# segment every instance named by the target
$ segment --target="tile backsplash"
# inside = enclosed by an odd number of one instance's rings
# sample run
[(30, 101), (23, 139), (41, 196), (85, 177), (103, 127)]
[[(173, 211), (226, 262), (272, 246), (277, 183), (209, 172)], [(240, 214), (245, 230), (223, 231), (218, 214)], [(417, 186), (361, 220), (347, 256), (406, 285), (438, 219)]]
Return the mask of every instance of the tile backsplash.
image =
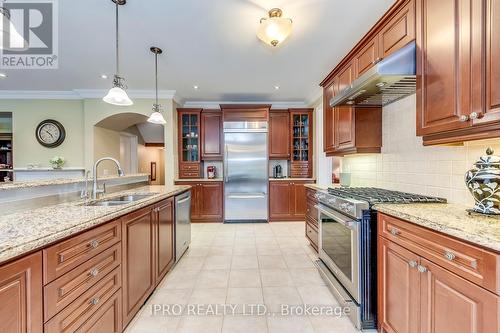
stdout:
[(480, 156), (485, 155), (486, 147), (491, 147), (500, 155), (500, 138), (494, 139), (467, 142), (459, 146), (438, 146), (424, 147), (421, 138), (416, 136), (416, 98), (414, 94), (402, 100), (391, 104), (383, 109), (383, 145), (381, 154), (368, 154), (347, 156), (342, 159), (342, 172), (351, 172), (351, 186), (374, 186), (389, 189), (444, 197), (450, 202), (471, 205), (474, 201), (465, 186), (464, 179), (465, 172), (470, 169)]

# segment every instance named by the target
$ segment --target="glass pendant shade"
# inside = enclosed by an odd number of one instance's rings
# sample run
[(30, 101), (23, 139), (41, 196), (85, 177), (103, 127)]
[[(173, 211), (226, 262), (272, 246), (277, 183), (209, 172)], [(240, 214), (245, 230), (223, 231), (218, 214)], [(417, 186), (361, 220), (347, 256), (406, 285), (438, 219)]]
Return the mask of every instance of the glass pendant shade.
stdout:
[(162, 124), (160, 125), (166, 124), (166, 121), (163, 116), (159, 111), (154, 111), (156, 112), (153, 112), (147, 121), (150, 123), (157, 124)]
[(130, 106), (134, 104), (127, 94), (122, 88), (118, 87), (114, 87), (109, 90), (108, 94), (104, 97), (103, 96), (103, 101), (109, 104), (120, 106)]
[(280, 9), (272, 9), (269, 13), (269, 18), (262, 18), (257, 33), (258, 38), (265, 43), (274, 47), (278, 46), (280, 44), (287, 39), (287, 37), (291, 34), (292, 28), (292, 20), (287, 18), (281, 18), (282, 13)]

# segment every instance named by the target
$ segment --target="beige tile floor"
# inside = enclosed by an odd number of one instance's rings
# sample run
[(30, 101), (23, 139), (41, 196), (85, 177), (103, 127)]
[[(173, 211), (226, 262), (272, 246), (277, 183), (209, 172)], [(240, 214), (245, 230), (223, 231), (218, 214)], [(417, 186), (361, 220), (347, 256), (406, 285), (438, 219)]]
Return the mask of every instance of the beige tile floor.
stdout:
[[(190, 248), (179, 262), (167, 276), (140, 312), (129, 325), (126, 333), (166, 333), (175, 332), (198, 333), (222, 332), (233, 333), (259, 332), (281, 333), (343, 333), (358, 332), (346, 317), (326, 316), (282, 316), (280, 304), (292, 304), (337, 305), (336, 301), (325, 285), (313, 264), (317, 258), (315, 253), (304, 236), (304, 223), (275, 223), (273, 224), (192, 224), (192, 243)], [(187, 304), (232, 304), (236, 306), (234, 313), (199, 315), (187, 314)], [(153, 315), (153, 306), (177, 304), (176, 310), (184, 307), (181, 315)], [(268, 311), (268, 315), (249, 315), (247, 304), (265, 304)]]

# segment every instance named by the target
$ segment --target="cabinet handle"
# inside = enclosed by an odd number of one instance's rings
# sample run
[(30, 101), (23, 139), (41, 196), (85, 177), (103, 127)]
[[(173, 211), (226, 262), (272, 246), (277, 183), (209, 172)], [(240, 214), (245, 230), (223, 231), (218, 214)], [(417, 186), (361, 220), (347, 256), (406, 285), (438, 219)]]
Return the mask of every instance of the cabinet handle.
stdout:
[(469, 121), (469, 116), (467, 115), (462, 115), (459, 117), (459, 121), (461, 122), (465, 122)]
[(445, 251), (444, 256), (444, 258), (450, 261), (453, 261), (456, 257), (456, 256), (453, 252), (449, 251)]
[(99, 302), (99, 298), (92, 298), (89, 303), (92, 305), (97, 305)]
[(416, 261), (412, 260), (410, 261), (408, 262), (410, 263), (408, 263), (411, 268), (415, 268), (419, 265), (418, 264)]
[(417, 269), (420, 273), (424, 273), (428, 271), (428, 270), (425, 266), (419, 265), (418, 265)]
[(401, 234), (401, 233), (398, 229), (394, 228), (391, 228), (390, 232), (393, 236), (397, 236)]
[(95, 277), (99, 274), (99, 270), (96, 268), (94, 268), (90, 270), (89, 273), (91, 277)]
[(473, 120), (481, 118), (482, 114), (477, 112), (473, 112), (469, 115), (470, 119), (474, 119)]
[(99, 242), (97, 240), (93, 240), (89, 242), (90, 247), (94, 249), (98, 247), (99, 246)]

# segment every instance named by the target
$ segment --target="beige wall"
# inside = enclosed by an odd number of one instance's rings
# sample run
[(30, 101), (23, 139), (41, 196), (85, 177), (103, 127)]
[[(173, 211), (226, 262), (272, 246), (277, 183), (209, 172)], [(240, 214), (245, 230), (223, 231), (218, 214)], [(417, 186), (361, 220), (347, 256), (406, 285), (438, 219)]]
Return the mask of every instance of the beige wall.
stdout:
[[(115, 131), (99, 127), (94, 127), (94, 155), (93, 159), (94, 161), (100, 158), (105, 157), (112, 157), (120, 161), (120, 133)], [(113, 162), (109, 161), (104, 161), (99, 165), (98, 175), (112, 174), (116, 172), (116, 166)]]
[(385, 107), (383, 111), (383, 145), (381, 154), (356, 155), (343, 158), (342, 165), (343, 171), (352, 173), (352, 186), (375, 186), (395, 190), (433, 195), (447, 198), (451, 202), (471, 205), (473, 201), (465, 186), (464, 179), (464, 174), (480, 156), (484, 155), (486, 148), (490, 145), (500, 154), (500, 139), (465, 142), (463, 146), (439, 146), (423, 147), (421, 138), (416, 136), (416, 97), (412, 95), (400, 101)]
[(165, 153), (164, 149), (155, 147), (146, 147), (143, 145), (138, 145), (138, 157), (139, 165), (138, 165), (140, 173), (146, 173), (150, 174), (151, 170), (151, 162), (156, 162), (157, 177), (156, 181), (150, 182), (154, 185), (163, 185), (165, 182), (165, 163), (164, 165), (165, 157)]
[[(66, 160), (65, 167), (84, 167), (84, 162), (83, 147), (84, 147), (83, 102), (80, 100), (0, 100), (0, 111), (12, 112), (13, 116), (13, 130), (14, 168), (24, 168), (29, 164), (39, 164), (44, 167), (49, 167), (49, 159), (55, 156), (63, 156)], [(53, 119), (58, 121), (65, 127), (66, 133), (66, 138), (61, 146), (51, 149), (41, 146), (36, 139), (35, 134), (35, 130), (39, 123), (46, 119)]]

